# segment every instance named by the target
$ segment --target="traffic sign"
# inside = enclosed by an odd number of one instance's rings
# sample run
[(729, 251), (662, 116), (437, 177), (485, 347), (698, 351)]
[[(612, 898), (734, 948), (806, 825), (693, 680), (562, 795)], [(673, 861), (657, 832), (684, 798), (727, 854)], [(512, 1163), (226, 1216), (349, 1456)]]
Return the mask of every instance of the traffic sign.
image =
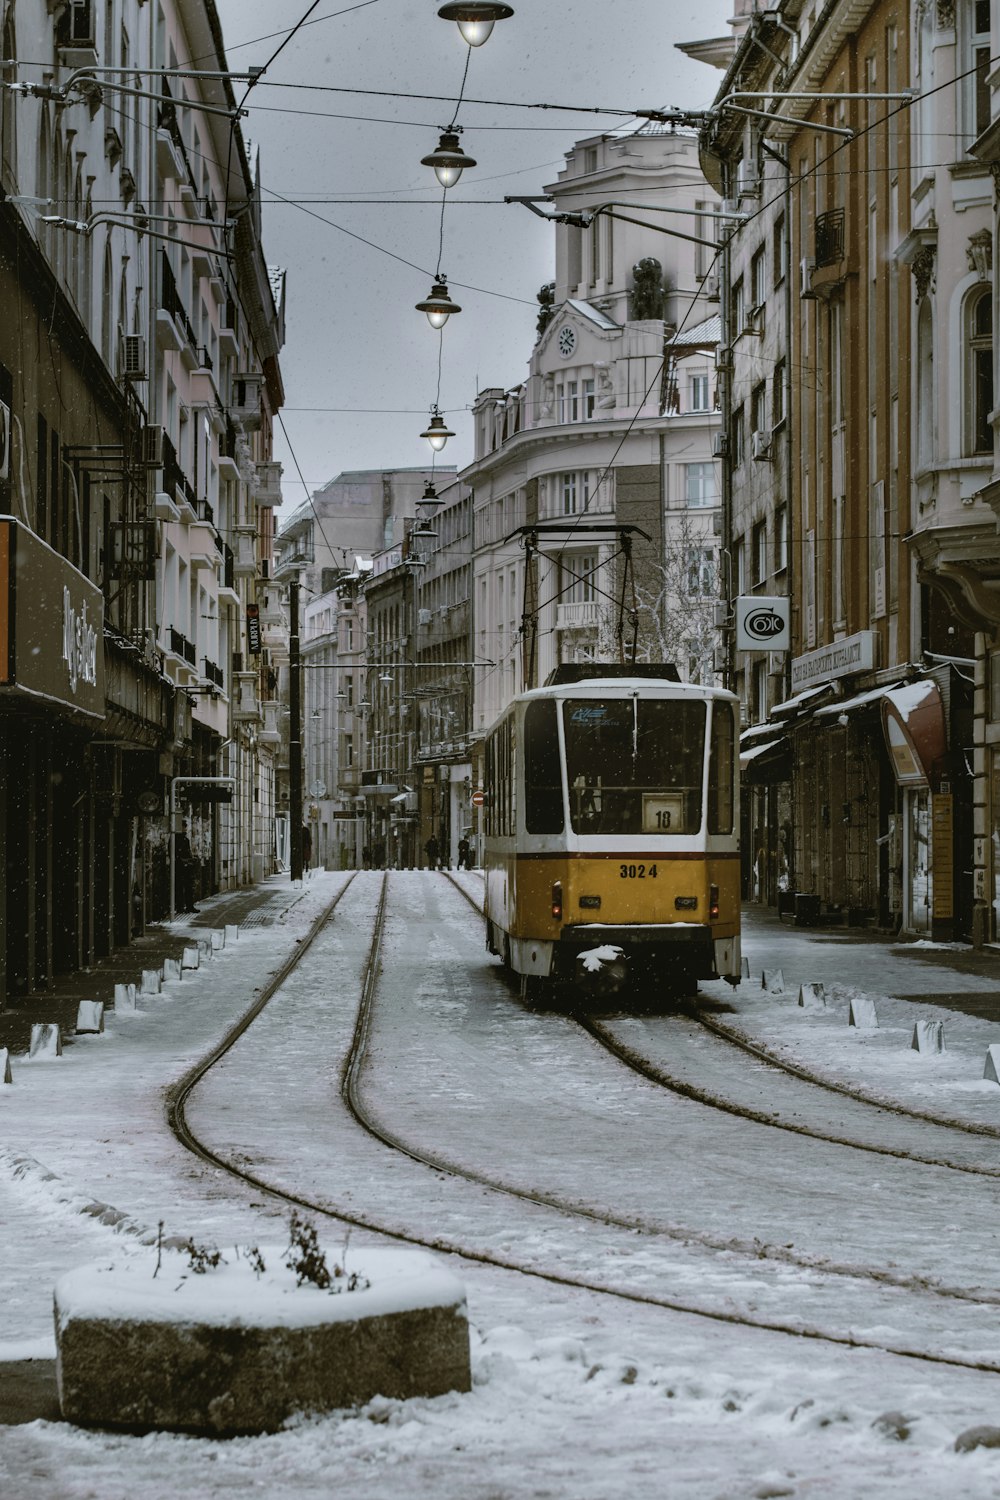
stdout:
[(485, 792), (481, 790), (475, 790), (471, 795), (471, 802), (473, 806), (480, 807), (484, 805), (485, 801)]

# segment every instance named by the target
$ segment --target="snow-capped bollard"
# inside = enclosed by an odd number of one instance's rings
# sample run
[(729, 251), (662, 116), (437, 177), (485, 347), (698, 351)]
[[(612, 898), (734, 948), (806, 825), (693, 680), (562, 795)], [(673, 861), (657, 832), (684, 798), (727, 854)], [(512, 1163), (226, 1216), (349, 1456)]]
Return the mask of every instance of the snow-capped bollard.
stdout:
[(878, 1023), (874, 1003), (868, 996), (857, 996), (851, 998), (849, 1011), (848, 1026), (860, 1029), (878, 1029)]
[(1000, 1044), (989, 1044), (987, 1051), (983, 1077), (987, 1080), (1000, 1084)]
[(225, 939), (226, 943), (238, 941), (240, 933), (239, 925), (235, 924), (226, 924), (224, 931), (225, 933)]
[(784, 982), (781, 968), (773, 970), (763, 970), (762, 977), (762, 989), (771, 994), (779, 994), (784, 993)]
[(741, 960), (741, 979), (750, 979), (750, 968), (749, 957), (743, 956)]
[(144, 995), (159, 995), (161, 990), (161, 972), (157, 970), (143, 970), (142, 975), (140, 993)]
[(6, 1048), (0, 1048), (0, 1083), (7, 1084), (12, 1084), (12, 1073), (9, 1055), (9, 1050)]
[(62, 1038), (59, 1023), (34, 1023), (31, 1028), (31, 1034), (29, 1046), (29, 1058), (45, 1060), (60, 1057), (62, 1053)]
[(800, 984), (797, 1004), (804, 1009), (825, 1009), (826, 1005), (825, 988), (821, 982)]
[(224, 929), (213, 929), (210, 934), (211, 950), (216, 953), (225, 947), (226, 939), (226, 933)]
[(189, 970), (194, 970), (199, 968), (200, 962), (200, 951), (197, 945), (184, 947), (181, 963), (182, 969)]
[(939, 1020), (919, 1020), (915, 1023), (911, 1043), (911, 1049), (916, 1050), (920, 1053), (941, 1053), (945, 1051), (943, 1027), (943, 1022)]
[(100, 1034), (104, 1032), (104, 1002), (85, 1000), (79, 1003), (76, 1024), (76, 1034)]
[(174, 958), (168, 957), (164, 959), (163, 977), (164, 982), (171, 982), (179, 980), (183, 977), (181, 960)]
[(125, 1013), (136, 1012), (136, 987), (134, 983), (128, 982), (122, 983), (115, 983), (114, 1008), (117, 1013)]

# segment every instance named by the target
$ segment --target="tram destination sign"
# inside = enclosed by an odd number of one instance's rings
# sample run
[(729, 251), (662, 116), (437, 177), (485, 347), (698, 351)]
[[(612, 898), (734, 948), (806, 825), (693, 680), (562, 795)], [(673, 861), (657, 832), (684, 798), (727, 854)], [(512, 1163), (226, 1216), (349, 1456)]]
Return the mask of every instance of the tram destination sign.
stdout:
[(735, 600), (736, 649), (751, 652), (788, 652), (791, 646), (790, 625), (790, 600), (784, 596), (741, 596)]

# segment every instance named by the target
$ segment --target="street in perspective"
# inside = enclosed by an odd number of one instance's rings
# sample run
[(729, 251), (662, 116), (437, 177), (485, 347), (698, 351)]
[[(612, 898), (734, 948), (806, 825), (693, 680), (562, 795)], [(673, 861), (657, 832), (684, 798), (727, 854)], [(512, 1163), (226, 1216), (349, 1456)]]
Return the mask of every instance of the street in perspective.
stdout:
[(993, 1194), (1000, 1169), (1000, 477), (994, 261), (1000, 223), (1000, 13), (986, 0), (715, 0), (556, 7), (547, 0), (301, 0), (287, 14), (256, 0), (0, 0), (0, 1075), (0, 1491), (22, 1500), (360, 1496), (365, 1500), (827, 1500), (1000, 1496), (1000, 1247)]

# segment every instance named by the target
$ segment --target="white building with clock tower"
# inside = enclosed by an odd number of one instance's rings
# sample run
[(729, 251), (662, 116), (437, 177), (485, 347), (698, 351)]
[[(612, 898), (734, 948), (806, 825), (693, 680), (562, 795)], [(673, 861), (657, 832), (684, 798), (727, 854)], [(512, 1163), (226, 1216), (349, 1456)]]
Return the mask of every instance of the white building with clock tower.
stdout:
[(601, 135), (580, 142), (569, 152), (557, 182), (546, 188), (557, 214), (581, 215), (581, 222), (555, 225), (556, 281), (540, 293), (540, 332), (522, 385), (482, 389), (475, 404), (475, 460), (460, 476), (474, 491), (474, 655), (497, 666), (478, 674), (473, 725), (481, 733), (521, 687), (541, 684), (559, 662), (617, 658), (637, 630), (639, 659), (675, 661), (683, 678), (707, 681), (713, 676), (721, 498), (719, 463), (712, 450), (721, 424), (715, 401), (715, 349), (720, 336), (714, 242), (716, 199), (700, 172), (695, 136), (649, 124), (632, 135)]

